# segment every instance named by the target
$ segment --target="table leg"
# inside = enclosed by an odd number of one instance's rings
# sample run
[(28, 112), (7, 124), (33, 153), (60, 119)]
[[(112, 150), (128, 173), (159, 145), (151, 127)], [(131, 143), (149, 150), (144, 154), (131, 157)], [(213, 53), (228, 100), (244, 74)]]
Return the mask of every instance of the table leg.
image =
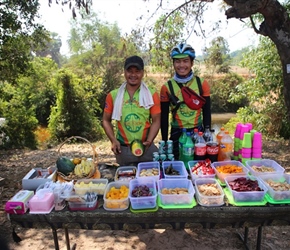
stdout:
[(262, 226), (259, 226), (258, 229), (257, 238), (256, 249), (259, 250), (261, 249), (261, 245), (262, 235)]
[(55, 250), (59, 250), (59, 244), (58, 240), (57, 231), (55, 228), (52, 228), (52, 231), (54, 240)]
[(68, 228), (66, 228), (64, 229), (65, 233), (65, 237), (67, 250), (70, 250), (70, 244), (69, 235)]
[(238, 233), (239, 238), (241, 239), (246, 249), (247, 250), (249, 250), (248, 243), (247, 245), (248, 241), (247, 243), (248, 239), (248, 234), (249, 228), (247, 227), (245, 227), (244, 234), (240, 233)]

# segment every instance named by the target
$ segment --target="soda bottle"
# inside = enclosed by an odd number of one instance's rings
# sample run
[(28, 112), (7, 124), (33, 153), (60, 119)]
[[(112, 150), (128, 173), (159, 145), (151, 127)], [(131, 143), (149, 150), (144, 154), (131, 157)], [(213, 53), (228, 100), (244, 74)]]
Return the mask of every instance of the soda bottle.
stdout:
[(219, 132), (216, 137), (217, 137), (217, 141), (219, 144), (220, 146), (221, 140), (221, 139), (225, 133), (225, 128), (223, 127), (222, 126)]
[(190, 132), (187, 132), (187, 136), (186, 141), (183, 145), (182, 152), (182, 160), (184, 163), (186, 168), (189, 169), (188, 162), (188, 161), (192, 161), (193, 159), (194, 144), (191, 138), (191, 136)]
[(182, 131), (182, 133), (180, 137), (179, 138), (179, 160), (182, 161), (182, 151), (183, 145), (186, 141), (187, 139), (186, 128), (183, 128)]
[(194, 146), (194, 160), (205, 160), (206, 158), (206, 143), (203, 137), (203, 132), (199, 132), (198, 135), (197, 139)]
[(193, 134), (192, 135), (192, 139), (193, 143), (195, 143), (198, 136), (198, 131), (199, 133), (198, 128), (194, 128)]
[(229, 131), (225, 131), (225, 133), (221, 140), (220, 147), (219, 145), (218, 161), (224, 161), (231, 160), (232, 153), (233, 147), (233, 140), (231, 136), (229, 135)]
[(206, 144), (207, 151), (206, 158), (210, 159), (211, 162), (216, 162), (218, 159), (219, 145), (216, 138), (215, 134), (215, 130), (213, 129), (210, 130), (211, 134), (209, 140)]
[(205, 128), (204, 135), (203, 133), (203, 137), (206, 143), (207, 142), (208, 142), (211, 136), (211, 134), (209, 126), (207, 125)]

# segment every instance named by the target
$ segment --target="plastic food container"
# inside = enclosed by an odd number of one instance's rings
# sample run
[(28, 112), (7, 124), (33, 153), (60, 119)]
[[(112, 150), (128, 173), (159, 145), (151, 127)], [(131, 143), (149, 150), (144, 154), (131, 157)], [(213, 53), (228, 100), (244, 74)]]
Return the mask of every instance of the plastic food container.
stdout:
[(193, 169), (198, 162), (206, 162), (204, 161), (189, 161), (188, 164), (189, 169), (191, 177), (191, 179), (194, 183), (195, 179), (200, 178), (215, 178), (215, 170), (210, 166), (213, 170), (214, 173), (212, 174), (201, 174), (203, 173), (196, 174), (192, 172)]
[(81, 197), (77, 195), (71, 196), (69, 198), (68, 204), (69, 210), (74, 211), (85, 211), (92, 210), (96, 209), (97, 205), (98, 195), (96, 194), (92, 200), (88, 201), (87, 202), (84, 196)]
[(136, 176), (137, 168), (134, 166), (121, 166), (123, 167), (118, 167), (116, 171), (114, 180), (117, 181), (129, 181), (136, 178)]
[[(160, 200), (160, 202), (164, 205), (185, 205), (190, 204), (193, 202), (195, 191), (193, 187), (193, 185), (191, 181), (187, 179), (160, 179), (158, 182), (158, 193)], [(184, 189), (188, 191), (188, 193), (173, 194), (173, 193), (169, 191), (173, 189), (173, 191), (176, 191), (182, 189)]]
[(259, 176), (259, 177), (266, 186), (268, 189), (268, 193), (273, 200), (279, 201), (286, 200), (290, 200), (290, 175), (281, 173), (277, 173), (275, 174), (271, 174), (263, 175)]
[[(212, 167), (214, 168), (216, 175), (220, 181), (222, 183), (220, 184), (225, 184), (225, 178), (229, 176), (242, 176), (247, 175), (249, 171), (241, 162), (233, 160), (234, 161), (224, 161), (216, 162), (212, 163)], [(240, 173), (220, 173), (217, 168), (221, 166), (225, 166), (227, 165), (234, 165), (240, 167), (242, 167), (242, 172)]]
[[(220, 206), (224, 204), (224, 194), (223, 190), (217, 180), (213, 178), (199, 178), (195, 179), (195, 186), (197, 202), (201, 205), (204, 206)], [(198, 189), (200, 188), (202, 187), (202, 190)]]
[(99, 195), (103, 195), (105, 191), (105, 189), (108, 183), (108, 180), (106, 179), (81, 179), (77, 181), (74, 186), (75, 194), (80, 195), (84, 195), (88, 192), (93, 192), (98, 194)]
[[(263, 201), (266, 193), (267, 193), (268, 189), (261, 179), (258, 178), (253, 176), (243, 175), (244, 176), (237, 175), (239, 176), (229, 176), (225, 178), (226, 185), (233, 197), (235, 202), (251, 202), (255, 201), (255, 202), (259, 201)], [(264, 191), (241, 191), (243, 192), (234, 191), (229, 184), (230, 182), (235, 180), (236, 179), (241, 177), (245, 177), (248, 180), (257, 180), (259, 187)]]
[(137, 171), (136, 178), (145, 178), (149, 177), (152, 178), (157, 182), (160, 178), (160, 164), (158, 161), (154, 161), (152, 162), (145, 162), (139, 163), (137, 167)]
[(32, 198), (29, 202), (30, 213), (33, 214), (47, 214), (51, 212), (54, 207), (54, 196), (52, 192), (47, 190), (42, 189), (44, 190), (39, 190)]
[[(162, 166), (163, 172), (165, 179), (187, 179), (188, 177), (188, 173), (183, 162), (181, 161), (164, 161), (163, 163), (162, 161)], [(166, 173), (168, 168), (172, 168), (174, 170), (179, 172), (179, 175), (175, 175)]]
[[(134, 209), (145, 209), (154, 208), (156, 207), (157, 195), (156, 184), (155, 179), (147, 177), (143, 177), (141, 178), (135, 179), (130, 181), (129, 186), (129, 198), (131, 203), (131, 207)], [(152, 196), (143, 196), (137, 197), (132, 194), (133, 190), (137, 190), (136, 189), (140, 190), (140, 194), (142, 191), (144, 189), (139, 186), (144, 186), (148, 187)]]
[[(285, 171), (285, 169), (276, 162), (276, 161), (268, 159), (262, 159), (260, 160), (250, 160), (246, 161), (246, 166), (249, 170), (252, 175), (257, 176), (272, 174), (279, 173), (284, 173)], [(256, 169), (252, 168), (254, 167), (259, 167)]]
[[(107, 185), (103, 199), (104, 199), (104, 204), (103, 206), (105, 210), (112, 211), (122, 211), (128, 209), (129, 205), (129, 182), (127, 181), (119, 181), (115, 182), (111, 182)], [(113, 198), (108, 196), (108, 195), (112, 188), (115, 189)], [(122, 187), (122, 192), (127, 196), (124, 198), (118, 198), (121, 197), (119, 193), (121, 189)]]

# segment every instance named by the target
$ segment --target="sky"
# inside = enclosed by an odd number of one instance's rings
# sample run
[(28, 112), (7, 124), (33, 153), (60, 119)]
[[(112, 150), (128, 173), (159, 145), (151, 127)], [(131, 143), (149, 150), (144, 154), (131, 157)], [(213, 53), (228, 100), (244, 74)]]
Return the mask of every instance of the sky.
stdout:
[[(149, 18), (156, 8), (157, 4), (160, 0), (150, 0), (148, 3), (141, 0), (93, 0), (92, 10), (98, 14), (99, 19), (112, 23), (116, 22), (121, 30), (122, 33), (130, 33), (130, 30), (138, 25), (141, 27), (151, 25), (154, 23), (154, 19)], [(217, 36), (223, 36), (227, 41), (231, 52), (238, 50), (247, 46), (256, 44), (259, 36), (250, 28), (246, 28), (241, 20), (233, 19), (227, 20), (225, 14), (219, 10), (219, 4), (222, 0), (215, 0), (214, 2), (209, 4), (211, 9), (206, 12), (204, 17), (205, 23), (205, 27), (210, 27), (215, 20), (221, 20), (221, 24), (222, 28), (219, 32), (213, 33), (207, 38), (200, 37), (193, 34), (188, 38), (187, 43), (191, 44), (196, 51), (196, 55), (202, 55), (202, 48), (209, 45), (210, 41)], [(69, 50), (66, 42), (69, 36), (69, 32), (70, 28), (69, 21), (72, 17), (71, 11), (69, 10), (68, 6), (64, 6), (63, 10), (54, 1), (51, 7), (48, 6), (48, 0), (41, 0), (41, 4), (40, 13), (42, 17), (40, 21), (49, 31), (58, 33), (61, 37), (62, 41), (61, 54), (68, 54)], [(171, 0), (171, 10), (176, 7), (182, 4), (186, 0)], [(136, 20), (141, 14), (145, 15), (141, 22)]]

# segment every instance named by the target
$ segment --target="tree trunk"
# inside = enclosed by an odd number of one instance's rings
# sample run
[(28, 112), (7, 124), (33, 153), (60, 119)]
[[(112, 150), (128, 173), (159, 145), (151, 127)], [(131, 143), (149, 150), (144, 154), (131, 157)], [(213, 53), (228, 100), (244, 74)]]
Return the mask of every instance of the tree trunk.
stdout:
[(231, 18), (244, 18), (251, 17), (251, 15), (259, 13), (263, 15), (264, 19), (258, 30), (254, 25), (253, 27), (256, 33), (269, 37), (273, 41), (277, 48), (283, 70), (284, 94), (285, 103), (287, 108), (288, 119), (290, 122), (290, 19), (288, 14), (286, 10), (279, 2), (280, 1), (270, 0), (224, 0), (228, 5), (232, 6), (225, 13), (228, 19)]

